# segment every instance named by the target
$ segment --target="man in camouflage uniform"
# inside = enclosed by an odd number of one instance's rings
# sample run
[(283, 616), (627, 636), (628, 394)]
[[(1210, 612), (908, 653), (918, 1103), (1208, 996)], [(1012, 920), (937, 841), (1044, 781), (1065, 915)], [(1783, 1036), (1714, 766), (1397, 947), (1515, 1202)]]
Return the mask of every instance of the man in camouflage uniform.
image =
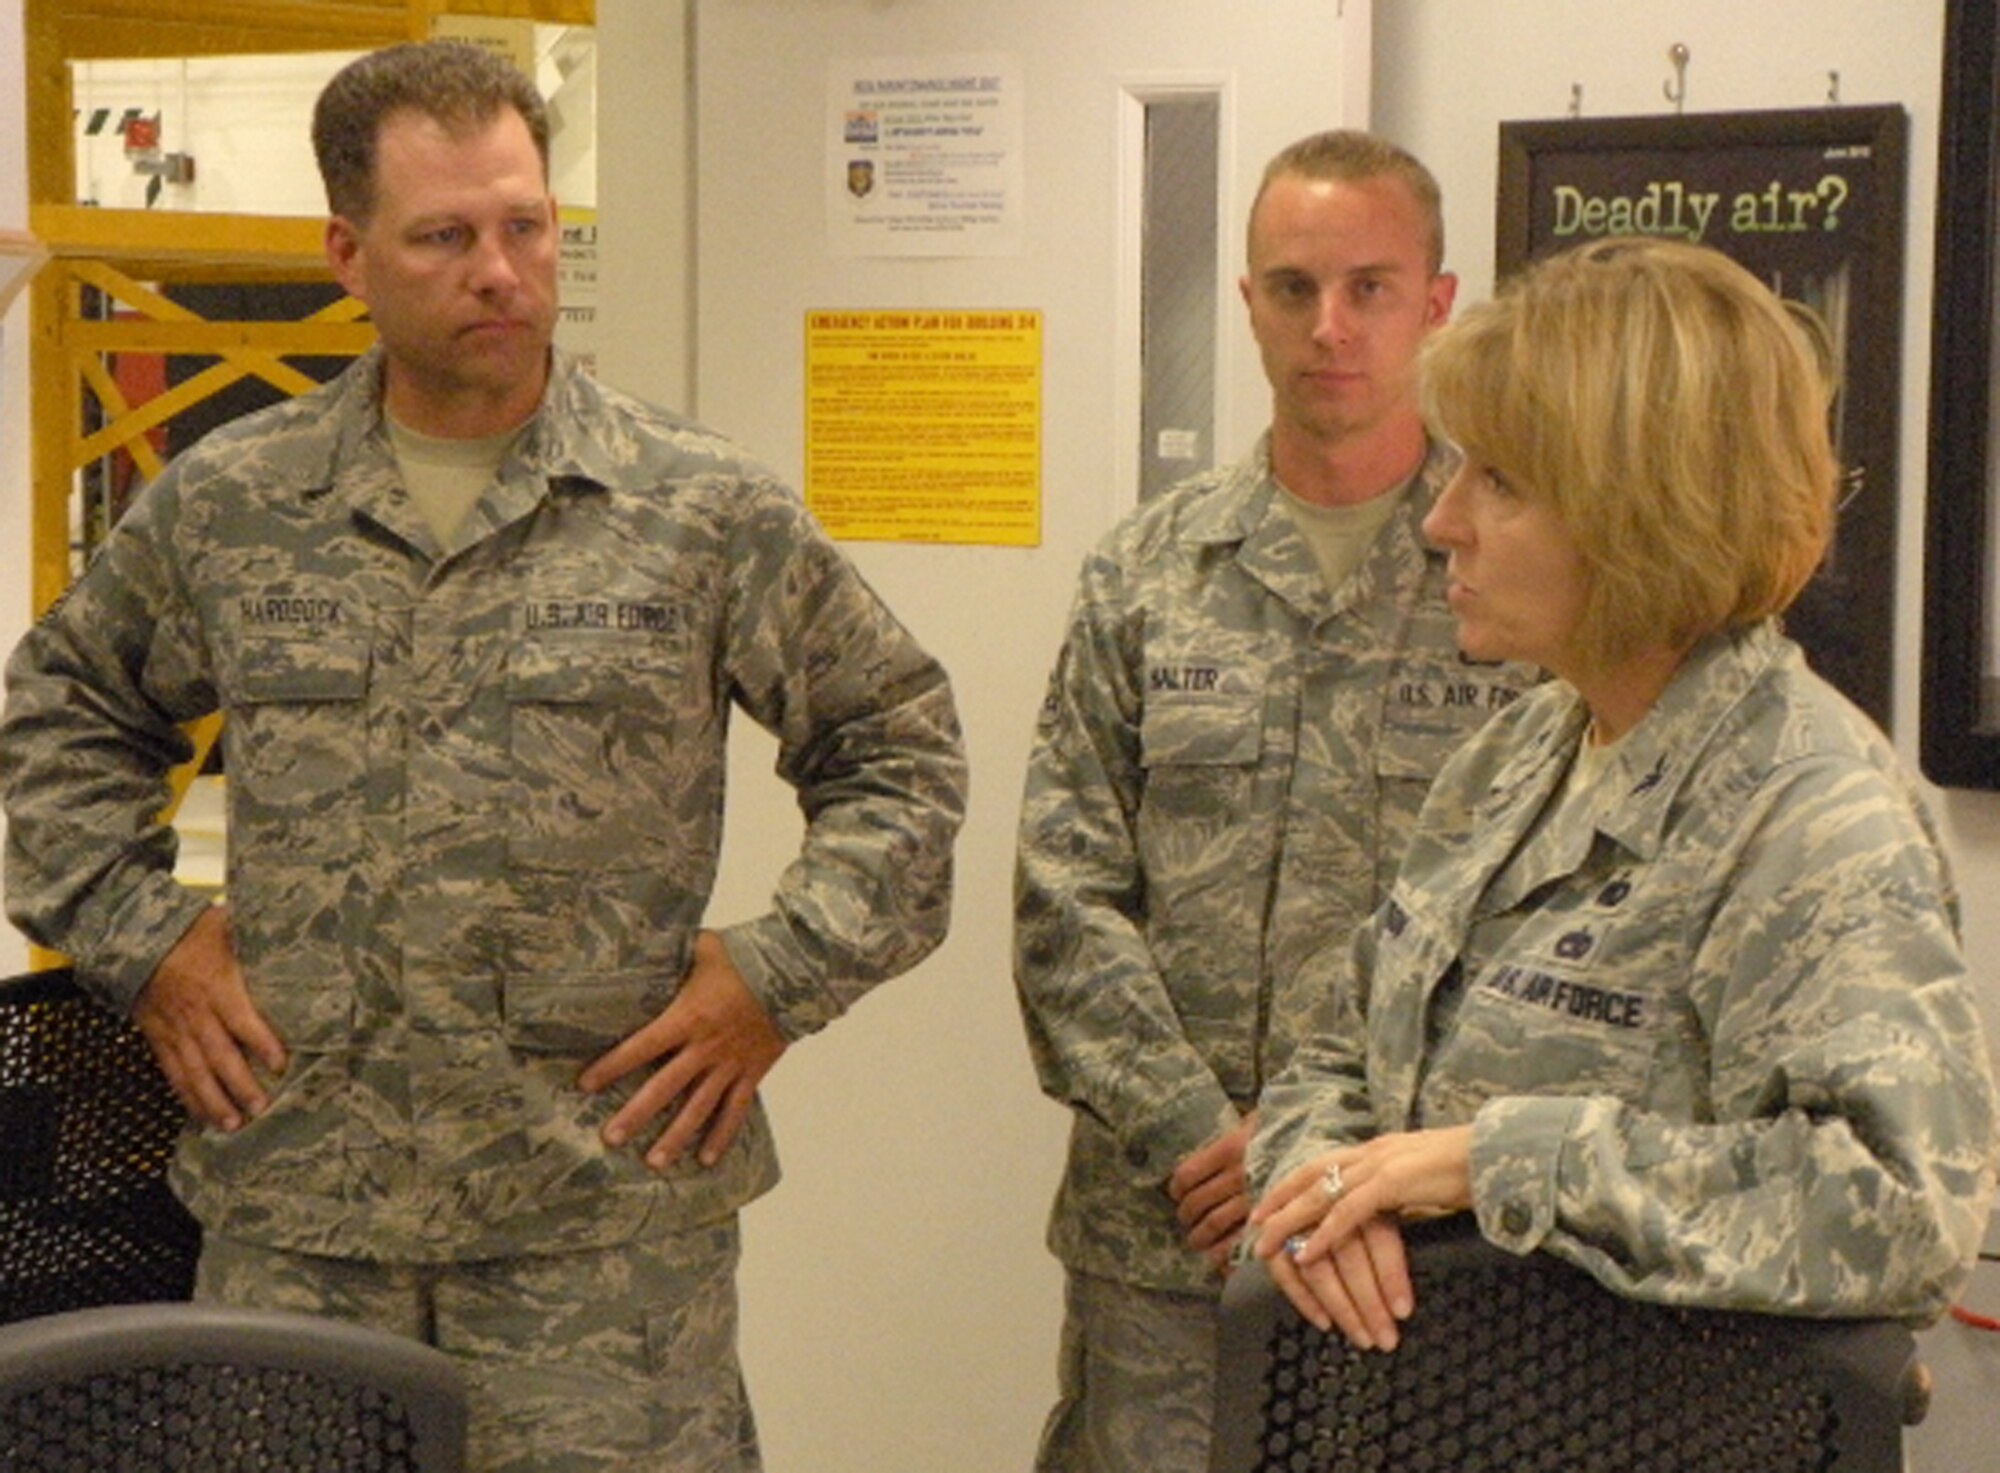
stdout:
[(1273, 424), (1248, 461), (1180, 485), (1126, 518), (1088, 559), (1031, 756), (1018, 846), (1015, 967), (1033, 1055), (1045, 1090), (1075, 1111), (1068, 1159), (1049, 1236), (1068, 1273), (1059, 1396), (1039, 1454), (1044, 1473), (1200, 1473), (1207, 1468), (1219, 1279), (1248, 1212), (1242, 1162), (1259, 1089), (1307, 1032), (1320, 997), (1301, 977), (1302, 962), (1351, 931), (1377, 904), (1429, 782), (1451, 749), (1533, 678), (1522, 667), (1469, 665), (1458, 657), (1440, 558), (1427, 550), (1417, 529), (1453, 460), (1422, 426), (1412, 384), (1416, 349), (1451, 310), (1437, 186), (1417, 160), (1370, 135), (1338, 132), (1302, 140), (1273, 159), (1251, 212), (1244, 297), (1273, 393)]
[[(8, 815), (7, 908), (31, 936), (71, 954), (91, 991), (136, 1019), (196, 1120), (176, 1164), (176, 1184), (205, 1227), (202, 1296), (335, 1313), (405, 1330), (465, 1356), (473, 1397), (474, 1468), (749, 1470), (758, 1456), (735, 1354), (736, 1211), (778, 1175), (755, 1086), (785, 1048), (927, 953), (943, 935), (966, 774), (948, 681), (814, 526), (795, 496), (711, 433), (600, 387), (552, 347), (557, 236), (542, 103), (526, 81), (476, 47), (436, 43), (382, 51), (343, 70), (320, 99), (313, 131), (333, 210), (326, 241), (336, 277), (369, 306), (381, 342), (332, 385), (217, 432), (175, 462), (112, 533), (100, 557), (14, 654), (0, 752)], [(735, 704), (773, 731), (808, 823), (768, 913), (719, 933), (699, 929), (717, 866), (728, 714)], [(227, 911), (173, 884), (171, 833), (157, 822), (167, 768), (189, 752), (177, 724), (225, 712), (230, 842)]]

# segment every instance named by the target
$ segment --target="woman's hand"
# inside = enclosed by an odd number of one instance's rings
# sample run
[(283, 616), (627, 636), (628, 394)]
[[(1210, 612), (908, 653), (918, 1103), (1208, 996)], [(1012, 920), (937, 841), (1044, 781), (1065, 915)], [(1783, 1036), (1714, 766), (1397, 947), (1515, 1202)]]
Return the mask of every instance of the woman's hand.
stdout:
[(1415, 1308), (1399, 1224), (1389, 1218), (1374, 1218), (1340, 1244), (1311, 1260), (1301, 1261), (1282, 1249), (1266, 1259), (1271, 1276), (1302, 1316), (1323, 1331), (1336, 1330), (1357, 1348), (1391, 1350), (1400, 1342), (1398, 1326)]
[(1251, 1214), (1255, 1254), (1269, 1265), (1274, 1280), (1305, 1318), (1323, 1330), (1336, 1329), (1359, 1348), (1393, 1349), (1399, 1338), (1397, 1324), (1415, 1308), (1399, 1223), (1470, 1209), (1470, 1125), (1387, 1135), (1319, 1155), (1278, 1180)]

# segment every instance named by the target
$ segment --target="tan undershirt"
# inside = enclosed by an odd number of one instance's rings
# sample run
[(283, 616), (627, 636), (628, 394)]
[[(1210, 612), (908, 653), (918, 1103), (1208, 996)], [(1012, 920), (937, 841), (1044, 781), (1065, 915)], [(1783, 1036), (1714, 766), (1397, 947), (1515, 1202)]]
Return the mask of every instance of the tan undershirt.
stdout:
[(496, 435), (474, 439), (442, 439), (424, 435), (391, 419), (387, 421), (390, 442), (410, 498), (441, 543), (449, 543), (462, 521), (494, 479), (500, 466), (525, 428), (525, 424)]
[(1378, 534), (1400, 506), (1415, 476), (1395, 488), (1356, 504), (1331, 506), (1305, 501), (1281, 485), (1286, 506), (1321, 571), (1328, 591), (1337, 590), (1360, 565)]
[(1565, 781), (1563, 801), (1580, 800), (1596, 786), (1622, 747), (1624, 737), (1607, 743), (1600, 743), (1595, 738), (1593, 729), (1587, 726), (1580, 740), (1577, 752)]

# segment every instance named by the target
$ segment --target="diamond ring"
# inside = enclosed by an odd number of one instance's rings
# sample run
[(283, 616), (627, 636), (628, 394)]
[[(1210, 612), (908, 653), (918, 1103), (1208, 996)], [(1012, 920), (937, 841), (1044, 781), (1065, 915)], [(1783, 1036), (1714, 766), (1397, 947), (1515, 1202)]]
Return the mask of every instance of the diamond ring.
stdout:
[(1345, 1185), (1341, 1166), (1336, 1162), (1326, 1168), (1319, 1185), (1328, 1208), (1338, 1202), (1345, 1190)]

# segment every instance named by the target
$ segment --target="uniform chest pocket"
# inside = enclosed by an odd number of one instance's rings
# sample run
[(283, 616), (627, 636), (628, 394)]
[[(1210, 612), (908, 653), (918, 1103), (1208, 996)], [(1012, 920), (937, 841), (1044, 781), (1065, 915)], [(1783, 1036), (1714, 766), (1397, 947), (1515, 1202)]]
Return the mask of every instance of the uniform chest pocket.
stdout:
[(1142, 831), (1165, 825), (1228, 826), (1244, 816), (1262, 746), (1261, 702), (1253, 696), (1158, 702), (1148, 704), (1141, 723), (1141, 759), (1145, 772), (1145, 787), (1140, 820)]
[(1515, 667), (1425, 665), (1399, 667), (1385, 689), (1383, 728), (1376, 754), (1376, 771), (1381, 779), (1403, 779), (1429, 784), (1449, 756), (1498, 712), (1516, 700), (1522, 688)]
[(1384, 888), (1390, 884), (1431, 785), (1450, 757), (1483, 725), (1516, 697), (1517, 688), (1487, 667), (1419, 664), (1398, 668), (1384, 693), (1383, 723), (1373, 756), (1380, 842), (1377, 852), (1377, 883)]
[(708, 704), (684, 661), (672, 650), (652, 646), (605, 649), (585, 643), (527, 643), (511, 652), (505, 681), (513, 797), (508, 836), (509, 858), (533, 868), (627, 870), (659, 865), (673, 848), (673, 818), (676, 811), (700, 812), (707, 798), (690, 786), (700, 767), (696, 752)]
[(1469, 988), (1434, 1059), (1427, 1088), (1433, 1110), (1456, 1092), (1470, 1091), (1458, 1110), (1446, 1110), (1451, 1119), (1495, 1095), (1529, 1093), (1568, 1096), (1606, 1096), (1642, 1105), (1651, 1102), (1664, 1022), (1661, 998), (1621, 986), (1618, 978), (1593, 976), (1587, 968), (1571, 974), (1505, 963), (1489, 967)]
[(365, 795), (368, 757), (366, 702), (371, 657), (365, 640), (318, 638), (249, 638), (235, 649), (225, 663), (226, 753), (233, 825), (239, 826), (238, 842), (253, 844), (275, 864), (293, 856), (353, 850)]

